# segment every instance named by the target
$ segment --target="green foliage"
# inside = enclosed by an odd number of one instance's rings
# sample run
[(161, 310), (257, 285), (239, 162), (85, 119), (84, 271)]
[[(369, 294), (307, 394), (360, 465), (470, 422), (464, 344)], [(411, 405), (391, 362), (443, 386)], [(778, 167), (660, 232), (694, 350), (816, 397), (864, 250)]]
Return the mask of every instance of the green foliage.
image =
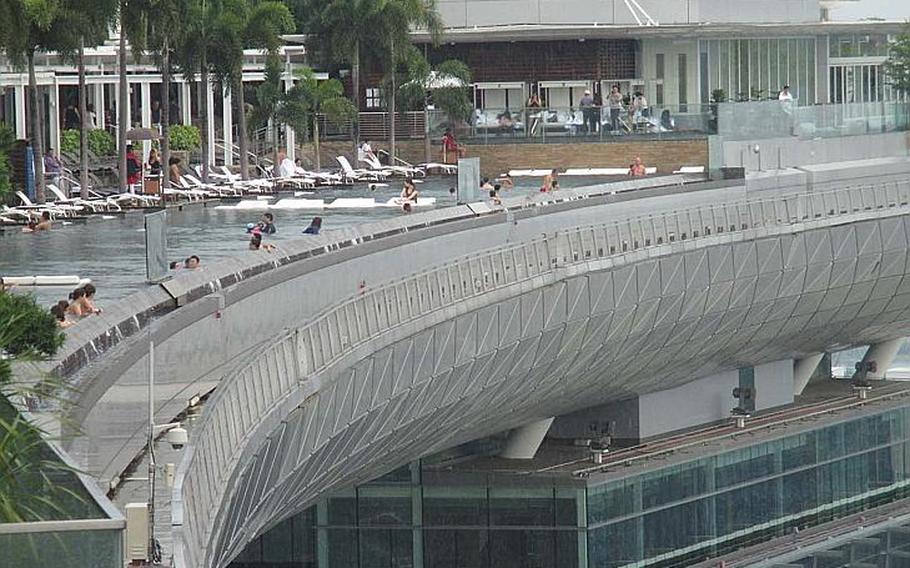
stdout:
[(10, 180), (10, 165), (8, 159), (8, 153), (15, 139), (15, 134), (12, 128), (0, 121), (0, 202), (11, 189)]
[(889, 58), (884, 64), (884, 69), (886, 73), (888, 82), (898, 91), (903, 94), (910, 93), (910, 23), (908, 23), (904, 31), (895, 38), (889, 45)]
[(727, 101), (727, 95), (725, 89), (715, 89), (711, 91), (711, 101), (714, 103), (723, 103)]
[(170, 149), (174, 151), (185, 151), (190, 152), (198, 149), (201, 145), (201, 135), (199, 130), (196, 126), (190, 125), (175, 125), (170, 127), (169, 132), (169, 141)]
[(412, 109), (422, 109), (428, 97), (434, 107), (444, 112), (451, 122), (459, 122), (468, 118), (473, 110), (469, 89), (471, 78), (470, 71), (466, 64), (458, 60), (447, 60), (434, 67), (430, 66), (421, 52), (412, 46), (407, 55), (407, 76), (409, 80), (399, 88), (398, 93), (403, 108)]
[(62, 344), (64, 337), (57, 324), (55, 317), (47, 310), (38, 305), (32, 296), (0, 292), (0, 331), (6, 331), (0, 337), (3, 342), (0, 348), (13, 356), (32, 353), (43, 356), (52, 356)]
[(356, 117), (357, 110), (353, 103), (343, 95), (343, 85), (336, 79), (318, 81), (311, 68), (304, 68), (297, 73), (298, 81), (286, 94), (280, 97), (275, 117), (281, 122), (287, 124), (306, 137), (311, 130), (311, 125), (316, 114), (325, 114), (328, 121), (334, 124), (341, 124)]
[[(103, 129), (93, 129), (88, 131), (88, 147), (91, 152), (98, 156), (111, 156), (115, 154), (115, 139), (110, 133)], [(78, 156), (80, 152), (81, 132), (77, 129), (66, 129), (61, 134), (61, 152), (74, 156)]]

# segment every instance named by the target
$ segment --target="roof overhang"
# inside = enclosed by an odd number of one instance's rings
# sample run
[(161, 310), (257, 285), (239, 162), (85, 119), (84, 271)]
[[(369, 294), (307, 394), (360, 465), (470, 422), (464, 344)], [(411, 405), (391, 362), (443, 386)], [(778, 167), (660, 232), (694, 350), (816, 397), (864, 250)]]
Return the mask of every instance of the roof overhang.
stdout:
[[(462, 28), (448, 28), (441, 37), (441, 43), (492, 43), (497, 42), (573, 40), (588, 39), (645, 39), (649, 38), (696, 39), (717, 38), (784, 37), (802, 37), (844, 33), (867, 34), (894, 34), (905, 30), (906, 23), (898, 21), (858, 21), (854, 22), (825, 22), (758, 24), (728, 23), (716, 24), (710, 23), (649, 26), (627, 26), (588, 24), (516, 24)], [(426, 31), (415, 31), (411, 34), (416, 43), (428, 43), (432, 40)]]

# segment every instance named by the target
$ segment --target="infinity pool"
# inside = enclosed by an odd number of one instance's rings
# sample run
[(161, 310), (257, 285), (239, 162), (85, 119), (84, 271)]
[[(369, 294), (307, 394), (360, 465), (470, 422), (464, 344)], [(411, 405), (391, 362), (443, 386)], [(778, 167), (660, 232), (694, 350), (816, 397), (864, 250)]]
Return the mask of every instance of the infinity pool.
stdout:
[[(143, 217), (139, 211), (109, 219), (93, 216), (84, 224), (57, 225), (51, 232), (28, 234), (10, 228), (0, 235), (0, 276), (73, 275), (91, 279), (97, 287), (99, 304), (118, 299), (146, 286)], [(214, 208), (218, 204), (209, 203), (206, 207), (195, 205), (167, 210), (169, 259), (178, 260), (193, 254), (200, 256), (203, 263), (215, 261), (247, 250), (249, 238), (245, 231), (245, 224), (259, 220), (260, 211), (241, 211)], [(323, 231), (402, 215), (396, 207), (375, 209), (306, 211), (286, 210), (273, 211), (278, 232), (270, 239), (280, 245), (280, 241), (299, 237), (314, 215), (323, 217)], [(388, 186), (371, 192), (365, 184), (346, 189), (320, 190), (302, 198), (331, 200), (339, 197), (369, 197), (381, 202), (398, 196), (402, 183), (393, 179)], [(455, 198), (448, 191), (457, 182), (454, 177), (428, 179), (417, 187), (422, 197), (436, 197), (436, 208), (455, 204)], [(39, 301), (47, 305), (65, 297), (69, 290), (38, 288), (33, 292)], [(502, 194), (533, 193), (541, 183), (539, 178), (516, 178), (516, 187)], [(587, 178), (561, 178), (563, 187), (576, 187), (604, 181)]]

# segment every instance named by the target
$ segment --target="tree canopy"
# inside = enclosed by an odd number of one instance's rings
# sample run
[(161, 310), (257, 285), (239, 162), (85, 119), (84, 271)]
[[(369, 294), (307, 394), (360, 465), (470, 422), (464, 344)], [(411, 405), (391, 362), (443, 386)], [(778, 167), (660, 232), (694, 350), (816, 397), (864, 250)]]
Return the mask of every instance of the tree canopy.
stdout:
[(899, 92), (905, 94), (910, 92), (910, 23), (908, 23), (903, 32), (897, 36), (895, 40), (890, 43), (889, 48), (889, 59), (884, 63), (884, 68), (888, 78), (888, 82)]

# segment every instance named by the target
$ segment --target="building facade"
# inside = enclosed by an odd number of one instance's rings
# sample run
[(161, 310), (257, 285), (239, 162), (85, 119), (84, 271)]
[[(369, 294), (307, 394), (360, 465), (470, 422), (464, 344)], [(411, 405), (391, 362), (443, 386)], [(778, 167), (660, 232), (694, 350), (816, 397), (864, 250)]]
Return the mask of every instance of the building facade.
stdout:
[(554, 467), (552, 454), (521, 468), (500, 459), (465, 460), (464, 456), (439, 456), (403, 468), (370, 483), (332, 497), (274, 527), (251, 544), (231, 565), (235, 568), (287, 567), (350, 568), (422, 567), (427, 568), (596, 568), (630, 566), (683, 566), (757, 542), (906, 496), (910, 479), (910, 408), (903, 403), (783, 428), (735, 440), (718, 441), (682, 454), (668, 454), (602, 468), (575, 461), (568, 467)]
[[(828, 10), (838, 2), (815, 0), (684, 0), (643, 0), (639, 2), (588, 0), (509, 0), (493, 3), (481, 0), (442, 0), (439, 5), (447, 27), (441, 46), (426, 48), (434, 62), (454, 57), (465, 61), (473, 71), (476, 107), (491, 114), (520, 109), (531, 94), (538, 94), (548, 108), (577, 107), (585, 89), (602, 100), (616, 84), (628, 102), (636, 92), (643, 93), (651, 106), (682, 116), (707, 112), (706, 106), (714, 102), (776, 99), (784, 86), (789, 85), (798, 105), (890, 102), (898, 97), (885, 78), (882, 65), (888, 57), (887, 42), (903, 29), (901, 22), (827, 22)], [(418, 32), (417, 41), (428, 42), (429, 38)]]

